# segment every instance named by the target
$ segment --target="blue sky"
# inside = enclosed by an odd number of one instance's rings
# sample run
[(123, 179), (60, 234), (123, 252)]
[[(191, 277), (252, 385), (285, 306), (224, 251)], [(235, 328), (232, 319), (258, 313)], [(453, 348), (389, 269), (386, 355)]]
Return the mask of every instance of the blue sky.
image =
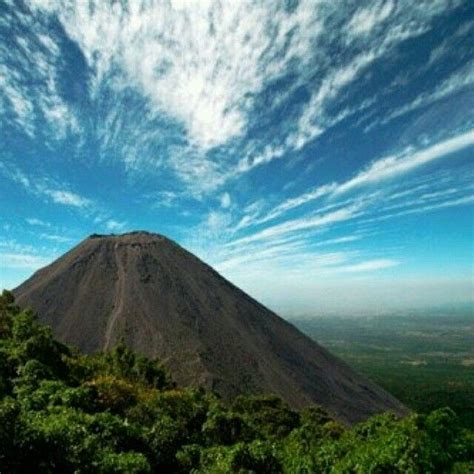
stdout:
[(474, 185), (474, 3), (460, 0), (275, 1), (119, 1), (0, 0), (0, 287), (12, 287), (92, 233), (119, 233), (140, 228), (168, 235), (201, 257), (232, 281), (282, 314), (383, 311), (393, 309), (472, 302), (474, 261), (473, 235)]

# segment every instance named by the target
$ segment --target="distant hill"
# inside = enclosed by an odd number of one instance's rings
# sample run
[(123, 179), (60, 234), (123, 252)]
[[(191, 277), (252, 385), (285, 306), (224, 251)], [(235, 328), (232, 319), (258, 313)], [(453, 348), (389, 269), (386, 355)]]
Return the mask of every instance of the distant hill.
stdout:
[(121, 235), (92, 235), (53, 263), (37, 272), (14, 291), (18, 304), (23, 307), (30, 306), (38, 313), (41, 321), (51, 326), (56, 337), (63, 342), (75, 345), (87, 353), (112, 348), (122, 338), (129, 347), (151, 358), (159, 357), (180, 386), (201, 386), (215, 391), (226, 399), (241, 394), (274, 393), (297, 409), (317, 402), (339, 420), (350, 423), (365, 419), (375, 413), (390, 410), (398, 414), (406, 413), (405, 407), (392, 396), (354, 371), (287, 322), (276, 315), (223, 278), (209, 266), (165, 236), (143, 232), (134, 232)]

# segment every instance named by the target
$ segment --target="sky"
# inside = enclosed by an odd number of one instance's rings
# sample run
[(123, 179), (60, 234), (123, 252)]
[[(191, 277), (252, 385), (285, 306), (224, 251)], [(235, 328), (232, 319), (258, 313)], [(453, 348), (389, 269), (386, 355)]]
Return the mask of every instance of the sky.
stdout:
[(0, 0), (0, 287), (12, 288), (91, 234), (146, 230), (166, 235), (198, 255), (234, 283), (284, 316), (371, 312), (473, 303), (474, 287), (474, 2), (466, 0), (340, 0), (236, 1), (200, 0), (99, 0)]

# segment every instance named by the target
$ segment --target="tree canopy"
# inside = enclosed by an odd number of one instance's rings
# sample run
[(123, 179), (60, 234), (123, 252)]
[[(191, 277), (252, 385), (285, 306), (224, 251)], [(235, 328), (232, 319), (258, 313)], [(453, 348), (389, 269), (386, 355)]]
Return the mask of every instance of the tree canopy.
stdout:
[(437, 410), (428, 415), (413, 414), (402, 419), (388, 413), (375, 416), (353, 427), (345, 427), (318, 406), (296, 412), (275, 396), (242, 396), (225, 403), (215, 395), (198, 388), (182, 389), (175, 386), (170, 375), (158, 361), (152, 361), (133, 353), (122, 342), (110, 352), (91, 355), (84, 355), (56, 341), (49, 328), (39, 324), (33, 312), (19, 310), (10, 292), (4, 291), (0, 298), (0, 472), (123, 473), (173, 472), (180, 473), (363, 473), (473, 472), (474, 468), (474, 434), (462, 428), (457, 415), (448, 408)]

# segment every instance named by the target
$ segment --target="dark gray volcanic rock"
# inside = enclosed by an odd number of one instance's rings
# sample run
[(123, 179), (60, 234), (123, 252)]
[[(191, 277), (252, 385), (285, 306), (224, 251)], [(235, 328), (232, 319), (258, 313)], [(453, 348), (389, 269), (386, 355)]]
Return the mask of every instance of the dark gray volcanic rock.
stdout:
[(406, 409), (389, 394), (357, 373), (299, 331), (226, 280), (210, 267), (175, 243), (160, 235), (143, 232), (135, 232), (122, 235), (91, 236), (53, 263), (37, 272), (14, 291), (20, 306), (31, 306), (39, 315), (41, 321), (51, 326), (55, 335), (59, 340), (76, 346), (87, 353), (110, 348), (122, 337), (131, 348), (151, 358), (159, 357), (170, 370), (178, 384), (184, 386), (202, 386), (214, 390), (226, 398), (243, 393), (275, 393), (294, 407), (300, 408), (311, 403), (318, 403), (339, 419), (350, 423), (364, 419), (375, 413), (388, 410), (404, 415)]

